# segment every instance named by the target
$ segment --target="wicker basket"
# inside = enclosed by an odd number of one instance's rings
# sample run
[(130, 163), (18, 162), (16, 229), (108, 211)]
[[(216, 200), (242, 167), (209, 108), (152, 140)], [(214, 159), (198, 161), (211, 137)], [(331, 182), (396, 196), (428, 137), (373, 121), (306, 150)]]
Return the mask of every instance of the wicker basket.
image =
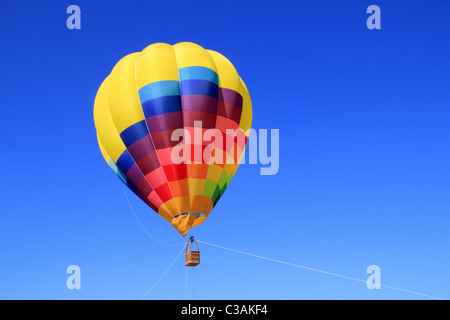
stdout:
[[(199, 249), (197, 241), (190, 241), (186, 246), (185, 255), (185, 266), (197, 266), (200, 262), (199, 253)], [(196, 251), (190, 249), (191, 245), (192, 242), (195, 242), (197, 249)]]

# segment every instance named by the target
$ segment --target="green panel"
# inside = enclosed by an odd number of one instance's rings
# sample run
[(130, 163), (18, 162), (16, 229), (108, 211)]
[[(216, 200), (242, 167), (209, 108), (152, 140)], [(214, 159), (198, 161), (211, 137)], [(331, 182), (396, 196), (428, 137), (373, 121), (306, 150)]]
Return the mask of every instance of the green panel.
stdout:
[(216, 198), (220, 197), (220, 189), (218, 185), (216, 185), (216, 187), (213, 193), (213, 196), (211, 198), (214, 204), (219, 200)]
[(218, 182), (218, 185), (220, 186), (221, 190), (227, 181), (228, 179), (228, 176), (225, 170), (223, 170)]
[(207, 179), (206, 178), (204, 188), (203, 195), (208, 197), (212, 199), (213, 197), (214, 192), (216, 187), (217, 187), (217, 183), (211, 180)]

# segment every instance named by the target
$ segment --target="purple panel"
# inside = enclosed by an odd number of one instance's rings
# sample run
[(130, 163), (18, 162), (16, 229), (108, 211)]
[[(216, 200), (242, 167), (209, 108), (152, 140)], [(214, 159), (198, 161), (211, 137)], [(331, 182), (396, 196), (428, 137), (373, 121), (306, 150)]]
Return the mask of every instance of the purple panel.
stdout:
[(154, 150), (152, 142), (149, 136), (145, 136), (128, 147), (128, 150), (131, 155), (136, 162), (140, 159)]
[(233, 90), (224, 88), (219, 88), (219, 100), (228, 103), (235, 105), (237, 107), (242, 109), (243, 99), (241, 95), (237, 92)]
[(203, 95), (185, 95), (181, 96), (182, 104), (182, 111), (195, 111), (208, 112), (213, 114), (217, 114), (218, 100), (212, 97)]
[(137, 185), (137, 188), (146, 198), (153, 190), (149, 183), (148, 182), (144, 176)]
[(183, 116), (181, 111), (177, 112), (166, 113), (150, 117), (146, 119), (147, 124), (150, 131), (152, 133), (164, 131), (171, 130), (179, 128), (183, 128)]
[(135, 185), (137, 185), (144, 176), (143, 175), (139, 168), (138, 168), (136, 163), (134, 163), (131, 167), (127, 173), (127, 178)]

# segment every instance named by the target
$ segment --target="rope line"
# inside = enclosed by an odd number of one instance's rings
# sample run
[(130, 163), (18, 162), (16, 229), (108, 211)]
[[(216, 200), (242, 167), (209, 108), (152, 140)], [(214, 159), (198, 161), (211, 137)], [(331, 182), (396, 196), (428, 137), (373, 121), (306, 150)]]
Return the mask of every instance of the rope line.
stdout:
[(179, 257), (185, 249), (184, 247), (183, 247), (177, 256), (168, 267), (165, 271), (155, 283), (147, 292), (141, 299), (142, 300), (144, 300), (146, 297), (156, 286), (162, 279), (167, 273), (175, 263), (178, 259)]
[[(125, 189), (123, 190), (129, 206), (134, 216), (134, 217), (139, 225), (147, 235), (155, 241), (163, 245), (170, 246), (174, 246), (185, 245), (182, 243), (176, 244), (172, 244), (164, 242), (158, 239), (149, 232), (143, 225), (140, 221), (135, 212), (130, 202), (126, 192)], [(184, 238), (182, 239), (186, 242), (188, 241)]]
[[(242, 251), (221, 246), (214, 244), (208, 243), (203, 241), (197, 240), (200, 243), (219, 248), (234, 252), (251, 256), (258, 258), (291, 266), (308, 270), (330, 275), (355, 281), (366, 283), (366, 280), (364, 280), (335, 273), (309, 267), (299, 265), (288, 262), (283, 261), (270, 258), (254, 254)], [(413, 294), (429, 298), (439, 300), (444, 300), (444, 299), (433, 296), (412, 291), (386, 285), (380, 284), (380, 286), (391, 289), (404, 292)]]
[(185, 269), (186, 267), (186, 276), (185, 291), (185, 300), (187, 300), (188, 294), (188, 268), (190, 267), (186, 266)]

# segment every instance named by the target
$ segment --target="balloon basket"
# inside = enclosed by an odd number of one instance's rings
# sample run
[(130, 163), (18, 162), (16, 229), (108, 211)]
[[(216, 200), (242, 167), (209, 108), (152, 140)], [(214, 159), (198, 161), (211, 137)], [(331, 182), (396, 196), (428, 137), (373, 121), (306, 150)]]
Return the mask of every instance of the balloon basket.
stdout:
[[(197, 241), (192, 240), (186, 245), (185, 256), (185, 266), (197, 266), (200, 262), (199, 253), (199, 249)], [(191, 250), (191, 246), (192, 242), (196, 242), (195, 243), (197, 247), (197, 250)]]

